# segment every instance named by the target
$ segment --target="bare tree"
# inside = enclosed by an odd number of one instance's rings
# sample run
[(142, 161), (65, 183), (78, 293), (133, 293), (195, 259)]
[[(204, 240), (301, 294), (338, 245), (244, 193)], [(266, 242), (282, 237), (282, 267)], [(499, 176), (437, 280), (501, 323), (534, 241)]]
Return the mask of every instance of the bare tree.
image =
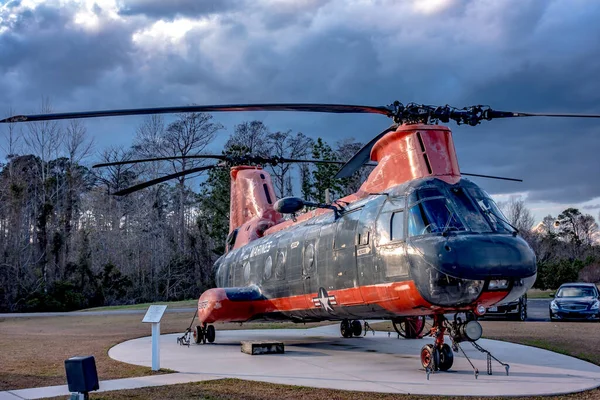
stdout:
[[(47, 291), (48, 280), (47, 257), (47, 249), (49, 241), (48, 234), (48, 224), (52, 214), (53, 203), (52, 199), (61, 189), (57, 186), (60, 184), (59, 179), (55, 180), (55, 185), (51, 185), (48, 179), (51, 172), (51, 167), (50, 160), (57, 157), (63, 140), (63, 132), (59, 124), (55, 121), (29, 122), (24, 135), (24, 140), (30, 151), (40, 159), (39, 168), (40, 179), (41, 181), (40, 191), (37, 195), (38, 201), (37, 207), (36, 229), (37, 241), (39, 250), (38, 263), (41, 273), (44, 291)], [(42, 98), (41, 113), (52, 113), (52, 108), (48, 98)]]
[[(2, 145), (2, 149), (6, 154), (7, 159), (11, 159), (19, 154), (20, 147), (20, 143), (22, 138), (22, 131), (19, 129), (17, 129), (17, 123), (9, 123), (5, 125), (6, 133), (6, 140), (5, 145)], [(14, 110), (10, 107), (6, 116), (11, 116), (15, 114)]]
[[(312, 147), (313, 141), (302, 133), (292, 135), (291, 130), (284, 132), (275, 132), (267, 135), (267, 143), (272, 157), (289, 158), (294, 158), (303, 159), (307, 157), (309, 151)], [(279, 163), (270, 167), (273, 177), (273, 182), (276, 193), (279, 198), (291, 195), (293, 190), (292, 186), (290, 173), (292, 167), (292, 163)]]
[(244, 122), (235, 126), (234, 133), (225, 144), (225, 148), (240, 147), (246, 148), (249, 153), (253, 155), (267, 157), (271, 154), (268, 142), (268, 138), (269, 132), (267, 127), (260, 121), (254, 120), (256, 121)]
[(500, 203), (499, 206), (510, 223), (518, 229), (521, 233), (525, 232), (526, 233), (532, 230), (534, 223), (534, 218), (531, 212), (527, 207), (524, 200), (520, 197), (512, 196), (509, 201)]

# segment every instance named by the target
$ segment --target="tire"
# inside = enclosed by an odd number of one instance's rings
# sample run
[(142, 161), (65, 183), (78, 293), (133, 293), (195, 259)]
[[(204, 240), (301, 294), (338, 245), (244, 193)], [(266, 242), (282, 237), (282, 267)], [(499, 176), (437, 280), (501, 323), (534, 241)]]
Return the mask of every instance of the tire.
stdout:
[(397, 318), (392, 320), (393, 326), (397, 333), (404, 338), (409, 339), (414, 339), (419, 338), (424, 329), (425, 325), (425, 316), (420, 316), (418, 317), (403, 317)]
[(439, 367), (440, 361), (439, 352), (432, 344), (428, 344), (423, 346), (421, 350), (421, 363), (424, 369), (428, 368), (433, 371), (437, 371)]
[(453, 357), (453, 352), (449, 345), (444, 343), (439, 353), (439, 370), (443, 371), (447, 371), (448, 370), (452, 367), (453, 363), (454, 355)]
[(352, 330), (350, 322), (346, 319), (345, 319), (341, 322), (340, 327), (340, 332), (343, 338), (348, 338), (352, 337)]
[(215, 329), (213, 325), (208, 325), (206, 329), (206, 333), (205, 335), (206, 339), (209, 343), (213, 343), (215, 341), (216, 333)]
[(200, 344), (204, 341), (205, 337), (203, 328), (199, 325), (197, 326), (196, 326), (193, 333), (194, 341), (196, 344)]
[(358, 337), (362, 335), (362, 326), (361, 322), (357, 320), (353, 320), (351, 323), (351, 327), (352, 333), (355, 337)]
[(518, 321), (525, 321), (527, 318), (527, 304), (520, 301), (517, 309), (517, 313), (513, 315), (511, 319)]

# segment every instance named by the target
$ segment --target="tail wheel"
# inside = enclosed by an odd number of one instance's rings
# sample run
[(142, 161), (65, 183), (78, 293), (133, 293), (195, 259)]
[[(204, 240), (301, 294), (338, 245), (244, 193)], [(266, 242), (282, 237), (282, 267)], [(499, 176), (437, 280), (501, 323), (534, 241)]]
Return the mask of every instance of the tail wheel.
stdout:
[(425, 316), (419, 316), (417, 317), (403, 317), (397, 318), (392, 320), (393, 326), (397, 333), (401, 336), (408, 339), (412, 339), (419, 338), (424, 329), (425, 325)]
[(441, 348), (439, 352), (439, 369), (442, 371), (446, 371), (448, 370), (452, 367), (454, 358), (452, 350), (449, 345), (444, 343)]
[(213, 325), (208, 325), (206, 329), (206, 333), (205, 335), (206, 339), (209, 343), (213, 343), (215, 341), (216, 333), (215, 329)]
[(352, 331), (352, 327), (350, 321), (346, 319), (345, 319), (341, 322), (340, 327), (340, 331), (341, 335), (345, 338), (351, 338), (353, 334)]
[(193, 332), (193, 334), (194, 342), (197, 344), (201, 344), (205, 339), (204, 331), (202, 327), (203, 326), (197, 325), (199, 326), (196, 326)]
[(351, 326), (352, 334), (357, 337), (361, 336), (362, 332), (362, 326), (361, 322), (357, 320), (353, 320), (351, 323)]
[(423, 368), (428, 369), (434, 371), (438, 370), (440, 362), (440, 355), (438, 350), (431, 344), (426, 344), (428, 345), (423, 346), (421, 350), (421, 361)]

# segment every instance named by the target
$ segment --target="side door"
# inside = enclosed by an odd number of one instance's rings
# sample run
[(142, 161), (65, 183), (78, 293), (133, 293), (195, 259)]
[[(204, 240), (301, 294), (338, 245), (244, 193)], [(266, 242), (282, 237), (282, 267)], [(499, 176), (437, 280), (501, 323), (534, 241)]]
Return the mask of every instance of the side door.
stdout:
[(380, 262), (384, 265), (379, 268), (381, 280), (387, 282), (401, 280), (395, 278), (407, 277), (409, 272), (409, 266), (406, 254), (406, 225), (407, 215), (405, 209), (405, 198), (401, 197), (387, 200), (384, 205), (377, 220), (377, 227), (381, 234), (377, 243)]
[(334, 258), (333, 269), (331, 278), (332, 284), (335, 290), (346, 289), (338, 300), (338, 304), (347, 305), (362, 303), (362, 298), (358, 289), (358, 275), (356, 259), (356, 247), (357, 228), (362, 208), (360, 208), (346, 213), (336, 221), (336, 228), (334, 240)]
[[(378, 232), (376, 228), (376, 220), (386, 197), (381, 196), (366, 204), (362, 210), (358, 223), (356, 232), (358, 280), (361, 287), (361, 292), (368, 289), (364, 287), (380, 283), (377, 272), (375, 244)], [(363, 298), (366, 296), (363, 292)]]

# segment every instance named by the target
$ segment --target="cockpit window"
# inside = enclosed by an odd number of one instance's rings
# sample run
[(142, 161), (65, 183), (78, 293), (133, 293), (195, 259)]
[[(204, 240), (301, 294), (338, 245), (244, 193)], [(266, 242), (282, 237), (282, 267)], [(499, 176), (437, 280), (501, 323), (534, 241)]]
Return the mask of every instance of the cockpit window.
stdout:
[(450, 231), (465, 231), (466, 228), (451, 207), (445, 197), (433, 197), (425, 200), (415, 205), (409, 209), (408, 222), (408, 236), (416, 236), (431, 233), (442, 233)]
[(468, 192), (476, 204), (483, 213), (483, 214), (487, 216), (494, 230), (503, 233), (512, 233), (514, 229), (513, 229), (495, 203), (486, 193), (479, 189), (475, 188), (469, 188)]
[(409, 197), (409, 205), (412, 205), (424, 199), (435, 197), (444, 197), (444, 195), (438, 188), (432, 187), (424, 187), (416, 190), (411, 193)]
[(479, 210), (467, 195), (463, 188), (457, 187), (450, 191), (461, 215), (466, 224), (472, 232), (483, 233), (488, 232), (492, 232), (490, 225)]

